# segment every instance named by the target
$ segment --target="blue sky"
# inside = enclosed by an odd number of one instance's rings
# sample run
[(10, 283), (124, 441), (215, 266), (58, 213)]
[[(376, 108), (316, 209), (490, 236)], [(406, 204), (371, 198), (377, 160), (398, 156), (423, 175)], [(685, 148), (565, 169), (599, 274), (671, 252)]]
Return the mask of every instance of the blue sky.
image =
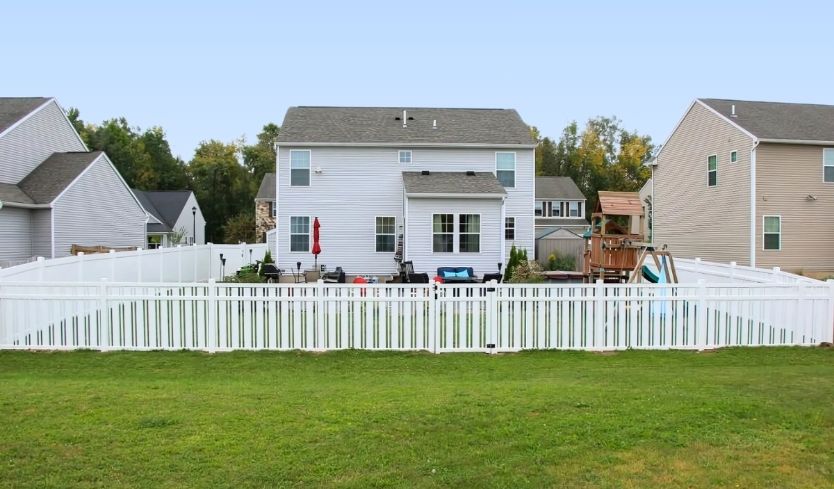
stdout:
[(834, 104), (834, 6), (829, 2), (692, 2), (689, 6), (672, 2), (452, 2), (280, 2), (204, 2), (198, 6), (148, 0), (143, 2), (56, 2), (20, 1), (4, 7), (3, 37), (6, 41), (0, 66), (0, 94), (7, 96), (56, 96), (65, 107), (80, 107), (82, 118), (95, 122), (120, 115), (142, 128), (157, 124), (165, 128), (175, 153), (189, 160), (198, 141), (211, 138), (229, 141), (244, 135), (251, 141), (265, 122), (280, 122), (287, 107), (294, 105), (516, 107), (527, 123), (538, 126), (543, 134), (556, 138), (566, 123), (599, 115), (617, 115), (627, 128), (651, 135), (656, 143), (663, 142), (694, 97), (716, 97)]

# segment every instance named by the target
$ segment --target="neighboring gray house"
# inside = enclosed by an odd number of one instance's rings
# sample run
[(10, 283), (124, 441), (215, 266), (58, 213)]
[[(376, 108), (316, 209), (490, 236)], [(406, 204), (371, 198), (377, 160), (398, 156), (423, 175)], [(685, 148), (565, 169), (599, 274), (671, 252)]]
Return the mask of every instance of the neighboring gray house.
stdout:
[(54, 98), (0, 98), (0, 266), (8, 266), (30, 260), (37, 256), (58, 257), (69, 255), (73, 246), (141, 247), (144, 243), (146, 214), (118, 172), (104, 153), (89, 151)]
[(477, 274), (496, 272), (499, 264), (506, 264), (511, 245), (523, 248), (533, 257), (534, 231), (534, 142), (526, 125), (515, 110), (487, 109), (317, 107), (292, 107), (287, 111), (277, 143), (277, 238), (272, 250), (279, 266), (290, 267), (301, 261), (303, 268), (312, 267), (312, 223), (319, 217), (322, 252), (317, 261), (331, 268), (341, 265), (348, 274), (391, 274), (397, 272), (395, 257), (401, 235), (403, 260), (413, 261), (415, 271), (433, 274), (441, 266), (472, 266)]
[(834, 117), (834, 105), (825, 105), (696, 98), (690, 105), (669, 138), (650, 165), (653, 170), (652, 201), (652, 240), (659, 245), (666, 245), (677, 256), (765, 267), (778, 266), (785, 270), (827, 276), (834, 272)]
[(266, 242), (266, 238), (267, 232), (275, 228), (276, 224), (275, 219), (277, 215), (276, 196), (276, 184), (275, 173), (266, 173), (263, 178), (257, 194), (255, 198), (255, 220), (256, 238), (258, 243)]
[(169, 191), (144, 191), (133, 189), (135, 195), (149, 216), (147, 227), (147, 248), (151, 249), (155, 248), (175, 246), (179, 244), (197, 245), (205, 244), (205, 220), (195, 195), (191, 190)]
[(537, 176), (535, 180), (535, 222), (537, 239), (559, 230), (563, 229), (580, 236), (591, 227), (586, 215), (586, 198), (571, 177), (558, 176)]

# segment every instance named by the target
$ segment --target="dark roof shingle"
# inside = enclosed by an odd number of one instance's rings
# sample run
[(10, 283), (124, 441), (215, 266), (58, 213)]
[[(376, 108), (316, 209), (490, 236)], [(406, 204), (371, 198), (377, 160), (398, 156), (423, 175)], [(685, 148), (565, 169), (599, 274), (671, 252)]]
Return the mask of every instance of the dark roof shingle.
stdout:
[[(285, 116), (278, 139), (279, 143), (314, 143), (421, 144), (534, 145), (529, 128), (514, 109), (419, 108), (349, 107), (289, 107)], [(407, 110), (407, 127), (403, 127), (403, 110)]]
[(255, 199), (271, 200), (275, 200), (276, 196), (276, 177), (275, 173), (266, 173), (263, 178), (256, 196)]
[(570, 177), (556, 176), (536, 176), (535, 181), (535, 199), (559, 199), (584, 200), (585, 196)]
[[(834, 106), (830, 105), (751, 101), (723, 99), (699, 99), (700, 101), (760, 139), (811, 141), (834, 141)], [(732, 117), (732, 108), (734, 104), (736, 116)]]
[(505, 195), (505, 190), (492, 172), (475, 172), (473, 176), (463, 172), (431, 172), (427, 175), (423, 175), (422, 172), (403, 172), (402, 177), (406, 194), (482, 194)]
[[(167, 191), (144, 191), (133, 189), (135, 195), (147, 212), (152, 214), (166, 226), (168, 231), (173, 229), (187, 202), (192, 192), (191, 190)], [(164, 231), (161, 227), (159, 230)]]
[(34, 204), (35, 202), (24, 192), (20, 189), (18, 185), (6, 183), (0, 183), (0, 202), (12, 202), (22, 204)]
[(97, 159), (103, 154), (100, 150), (91, 152), (80, 152), (54, 153), (30, 173), (18, 184), (19, 188), (29, 196), (35, 204), (47, 204), (53, 202), (61, 193), (68, 186)]
[(0, 97), (0, 134), (13, 125), (21, 119), (51, 99), (42, 97)]

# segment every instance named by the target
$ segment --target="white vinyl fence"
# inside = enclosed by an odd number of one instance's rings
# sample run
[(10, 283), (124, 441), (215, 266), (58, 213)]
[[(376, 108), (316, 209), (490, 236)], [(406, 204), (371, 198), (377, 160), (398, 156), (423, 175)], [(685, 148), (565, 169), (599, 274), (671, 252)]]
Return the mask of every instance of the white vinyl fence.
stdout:
[[(244, 244), (222, 245), (213, 244), (97, 254), (70, 256), (62, 258), (45, 260), (41, 258), (36, 261), (0, 270), (0, 281), (52, 283), (57, 282), (76, 282), (95, 281), (106, 278), (112, 282), (156, 283), (161, 282), (177, 283), (206, 281), (232, 275), (242, 266), (263, 258), (267, 248), (265, 244)], [(223, 267), (221, 256), (226, 260)]]
[(697, 259), (691, 259), (675, 258), (675, 264), (680, 283), (696, 283), (699, 279), (712, 283), (763, 284), (767, 283), (778, 284), (820, 284), (818, 280), (782, 271), (777, 267), (770, 269), (757, 268), (738, 265), (734, 262), (727, 264), (704, 261)]
[(97, 282), (40, 283), (0, 282), (0, 349), (122, 349), (126, 350), (185, 349), (220, 351), (239, 349), (306, 350), (359, 349), (502, 352), (529, 349), (613, 350), (618, 349), (700, 349), (726, 346), (812, 345), (831, 340), (834, 315), (834, 286), (825, 283), (789, 284), (657, 285), (653, 284), (535, 285), (484, 284), (470, 285), (400, 284), (242, 284), (198, 283), (166, 284), (111, 283), (105, 280)]

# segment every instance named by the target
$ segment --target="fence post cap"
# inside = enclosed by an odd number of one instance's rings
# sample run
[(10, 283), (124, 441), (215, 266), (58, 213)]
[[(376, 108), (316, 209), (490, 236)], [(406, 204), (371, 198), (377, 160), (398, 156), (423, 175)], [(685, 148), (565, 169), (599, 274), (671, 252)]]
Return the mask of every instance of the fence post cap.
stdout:
[(209, 284), (214, 285), (216, 283), (216, 279), (214, 278), (210, 278), (208, 281)]
[(41, 256), (38, 256), (36, 259), (37, 262), (43, 264), (45, 262), (45, 258)]
[(735, 261), (731, 261), (730, 264), (731, 267), (735, 267), (737, 266), (737, 262)]
[(696, 257), (695, 260), (696, 262), (700, 262), (702, 261), (700, 257)]
[(176, 247), (177, 248), (182, 248), (182, 245), (181, 244), (177, 244)]
[(115, 249), (111, 249), (107, 252), (110, 254), (112, 254), (116, 253), (116, 250)]
[(596, 279), (595, 283), (598, 284), (604, 284), (604, 280), (602, 279)]
[(777, 273), (781, 271), (781, 268), (777, 266), (776, 266), (772, 268), (772, 271), (775, 273)]
[(85, 252), (81, 251), (80, 250), (77, 254), (77, 256), (81, 257), (85, 256)]
[(323, 284), (324, 282), (324, 280), (320, 278), (316, 280), (316, 283), (319, 284)]

